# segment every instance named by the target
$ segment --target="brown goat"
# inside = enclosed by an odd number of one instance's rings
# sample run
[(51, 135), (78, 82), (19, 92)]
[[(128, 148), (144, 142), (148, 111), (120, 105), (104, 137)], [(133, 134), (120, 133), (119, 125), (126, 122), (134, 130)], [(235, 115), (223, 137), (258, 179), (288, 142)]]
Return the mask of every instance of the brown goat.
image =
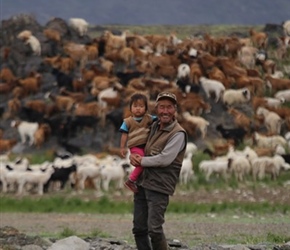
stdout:
[(0, 151), (1, 153), (9, 151), (17, 144), (17, 139), (0, 139)]
[(268, 37), (267, 33), (263, 32), (257, 32), (252, 27), (249, 31), (250, 36), (254, 46), (260, 49), (266, 49), (268, 41)]
[(92, 101), (94, 102), (84, 103), (77, 103), (75, 106), (74, 111), (73, 109), (73, 114), (77, 116), (88, 116), (99, 117), (100, 112), (100, 108), (98, 102), (96, 101)]
[(34, 143), (37, 148), (40, 148), (49, 137), (51, 133), (51, 129), (49, 125), (45, 123), (42, 124), (41, 123), (36, 131), (35, 130), (34, 137)]
[(61, 41), (61, 37), (60, 33), (56, 30), (48, 28), (44, 30), (43, 33), (47, 39), (54, 41), (58, 43)]
[(30, 108), (38, 112), (43, 114), (44, 112), (45, 114), (47, 106), (45, 101), (40, 99), (38, 100), (30, 100), (26, 101), (25, 106), (26, 107)]
[(16, 80), (16, 78), (12, 71), (7, 67), (3, 67), (0, 72), (0, 80), (1, 80), (7, 83), (14, 82), (12, 81)]
[(236, 126), (244, 129), (248, 132), (250, 132), (251, 120), (248, 116), (234, 108), (230, 108), (228, 111), (228, 113), (232, 115), (234, 117), (234, 121)]
[(266, 75), (266, 85), (271, 91), (275, 93), (276, 92), (280, 90), (285, 90), (290, 89), (290, 79), (282, 79), (274, 78), (269, 75)]

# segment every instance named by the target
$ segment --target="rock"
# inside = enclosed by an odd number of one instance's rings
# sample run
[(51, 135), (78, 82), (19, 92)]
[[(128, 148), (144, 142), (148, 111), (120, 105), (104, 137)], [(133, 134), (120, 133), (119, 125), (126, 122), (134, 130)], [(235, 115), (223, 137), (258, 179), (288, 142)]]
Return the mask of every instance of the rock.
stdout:
[(89, 243), (88, 243), (76, 236), (70, 236), (72, 237), (65, 238), (54, 243), (52, 246), (47, 249), (49, 250), (90, 250)]

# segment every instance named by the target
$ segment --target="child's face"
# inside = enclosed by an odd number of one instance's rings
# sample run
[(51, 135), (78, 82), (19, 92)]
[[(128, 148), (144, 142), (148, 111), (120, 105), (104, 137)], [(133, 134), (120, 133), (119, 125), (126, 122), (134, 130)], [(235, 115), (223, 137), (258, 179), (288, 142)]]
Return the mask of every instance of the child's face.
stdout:
[(134, 102), (133, 102), (131, 106), (131, 112), (134, 117), (142, 117), (146, 112), (146, 108), (145, 104), (143, 100), (138, 100)]

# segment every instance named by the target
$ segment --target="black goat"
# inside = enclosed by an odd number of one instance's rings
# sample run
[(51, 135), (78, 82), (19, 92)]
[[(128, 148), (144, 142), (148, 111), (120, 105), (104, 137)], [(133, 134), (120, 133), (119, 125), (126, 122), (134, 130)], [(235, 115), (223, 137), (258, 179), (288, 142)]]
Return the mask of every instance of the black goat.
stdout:
[(144, 75), (144, 73), (137, 71), (133, 71), (135, 72), (117, 72), (116, 75), (120, 81), (120, 82), (123, 86), (127, 86), (130, 80), (135, 79), (133, 78), (138, 78)]
[(56, 68), (52, 68), (51, 74), (55, 77), (57, 84), (57, 85), (59, 88), (64, 87), (66, 90), (73, 91), (73, 77), (63, 72)]
[(223, 138), (227, 140), (231, 139), (234, 140), (235, 146), (237, 146), (241, 143), (243, 142), (244, 138), (247, 133), (247, 132), (245, 129), (241, 128), (225, 128), (220, 124), (216, 126), (216, 130), (220, 132)]
[(60, 167), (62, 168), (54, 167), (53, 165), (54, 171), (50, 178), (44, 186), (44, 192), (48, 192), (49, 187), (51, 182), (58, 181), (60, 181), (61, 185), (60, 188), (63, 189), (64, 189), (65, 185), (69, 179), (70, 174), (77, 171), (77, 166), (74, 164), (69, 167)]
[(290, 164), (290, 154), (282, 154), (281, 156), (283, 157), (286, 163)]
[(186, 78), (182, 78), (178, 79), (176, 83), (179, 88), (180, 88), (183, 93), (187, 93), (191, 92), (196, 93), (198, 94), (200, 91), (200, 86), (197, 84), (191, 82), (188, 77), (184, 77)]

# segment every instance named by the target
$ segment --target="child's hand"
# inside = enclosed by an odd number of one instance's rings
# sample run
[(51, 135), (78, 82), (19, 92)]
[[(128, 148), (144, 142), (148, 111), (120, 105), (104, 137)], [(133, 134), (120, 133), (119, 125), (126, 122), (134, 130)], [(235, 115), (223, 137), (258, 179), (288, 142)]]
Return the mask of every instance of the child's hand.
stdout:
[(125, 158), (127, 153), (127, 150), (126, 149), (122, 147), (120, 150), (121, 155)]

